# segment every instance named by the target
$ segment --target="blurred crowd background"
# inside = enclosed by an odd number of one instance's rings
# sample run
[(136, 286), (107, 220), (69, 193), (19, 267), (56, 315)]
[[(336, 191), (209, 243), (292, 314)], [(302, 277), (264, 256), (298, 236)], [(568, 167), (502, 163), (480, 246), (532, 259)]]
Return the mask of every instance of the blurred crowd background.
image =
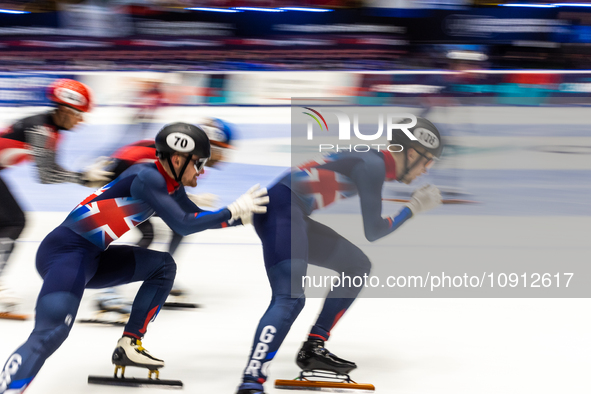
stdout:
[(482, 0), (120, 0), (24, 0), (20, 1), (0, 1), (0, 70), (9, 71), (35, 70), (140, 70), (169, 71), (296, 70), (383, 70), (444, 69), (448, 70), (532, 68), (543, 69), (587, 69), (591, 46), (591, 2), (498, 2)]

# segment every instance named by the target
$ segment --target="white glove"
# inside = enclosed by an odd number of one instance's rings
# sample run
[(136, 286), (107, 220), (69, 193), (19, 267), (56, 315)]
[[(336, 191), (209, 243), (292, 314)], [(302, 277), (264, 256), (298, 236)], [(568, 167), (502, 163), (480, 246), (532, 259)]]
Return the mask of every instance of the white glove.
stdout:
[(191, 201), (200, 207), (213, 207), (217, 205), (219, 198), (217, 195), (210, 193), (195, 194), (191, 194), (187, 193), (187, 195)]
[(96, 185), (102, 182), (102, 186), (103, 185), (111, 181), (114, 173), (103, 169), (113, 162), (111, 159), (106, 157), (99, 157), (93, 164), (85, 168), (81, 176), (81, 178), (89, 184)]
[(425, 185), (418, 189), (412, 194), (410, 202), (406, 206), (411, 209), (413, 215), (423, 212), (427, 211), (436, 207), (442, 203), (441, 198), (440, 192), (438, 188), (432, 185)]
[(252, 213), (265, 213), (267, 209), (264, 205), (268, 204), (269, 200), (266, 188), (260, 188), (259, 183), (249, 189), (246, 193), (241, 196), (227, 207), (232, 214), (232, 220), (236, 220), (240, 218), (244, 218)]
[[(252, 212), (248, 214), (242, 217), (241, 216), (242, 225), (244, 226), (251, 225), (252, 223), (253, 218), (253, 214)], [(265, 208), (266, 210), (266, 207)]]

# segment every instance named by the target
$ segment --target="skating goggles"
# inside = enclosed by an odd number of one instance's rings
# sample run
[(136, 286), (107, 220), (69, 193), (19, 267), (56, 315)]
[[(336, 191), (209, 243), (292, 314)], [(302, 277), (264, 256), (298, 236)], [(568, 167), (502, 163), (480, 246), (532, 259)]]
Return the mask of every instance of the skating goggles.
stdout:
[(434, 157), (429, 157), (423, 153), (418, 151), (416, 151), (419, 155), (427, 160), (425, 164), (424, 165), (426, 169), (430, 169), (433, 166), (435, 159)]
[(200, 173), (204, 167), (209, 158), (200, 158), (194, 159), (187, 156), (186, 159), (192, 161), (195, 169), (198, 172), (196, 173)]
[(74, 108), (67, 106), (64, 105), (65, 108), (73, 115), (79, 118), (83, 118), (84, 114), (84, 112)]
[(194, 165), (197, 172), (198, 173), (200, 173), (203, 169), (205, 165), (208, 160), (208, 158), (205, 158), (201, 159), (201, 158), (197, 160)]

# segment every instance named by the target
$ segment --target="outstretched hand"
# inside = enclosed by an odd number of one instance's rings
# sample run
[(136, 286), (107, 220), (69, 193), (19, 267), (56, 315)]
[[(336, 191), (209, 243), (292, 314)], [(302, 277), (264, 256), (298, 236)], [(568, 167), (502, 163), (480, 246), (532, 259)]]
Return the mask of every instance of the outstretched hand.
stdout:
[(245, 218), (252, 213), (260, 214), (261, 213), (265, 213), (267, 209), (265, 205), (269, 203), (269, 198), (267, 195), (267, 188), (260, 188), (260, 183), (252, 187), (244, 194), (227, 207), (232, 214), (232, 220), (236, 220), (240, 218)]
[(81, 180), (85, 181), (85, 185), (91, 187), (100, 187), (106, 184), (112, 180), (113, 172), (105, 170), (106, 167), (112, 163), (112, 159), (105, 157), (99, 157), (94, 163), (85, 168), (81, 176)]
[(442, 203), (442, 200), (440, 192), (438, 188), (432, 185), (425, 185), (418, 189), (412, 194), (410, 202), (406, 206), (412, 211), (413, 215), (430, 210), (436, 207)]

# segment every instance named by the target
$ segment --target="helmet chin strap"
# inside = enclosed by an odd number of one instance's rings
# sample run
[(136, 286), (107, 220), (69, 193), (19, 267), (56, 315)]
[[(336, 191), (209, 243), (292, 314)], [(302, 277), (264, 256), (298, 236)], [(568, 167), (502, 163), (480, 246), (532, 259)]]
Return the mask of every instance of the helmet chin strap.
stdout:
[(185, 161), (178, 175), (177, 175), (175, 171), (171, 160), (171, 156), (170, 155), (167, 159), (168, 164), (176, 182), (181, 183), (181, 180), (184, 173), (188, 165), (191, 160), (190, 157), (186, 157)]
[(52, 114), (52, 118), (55, 124), (59, 129), (64, 130), (64, 111), (60, 110), (60, 106), (56, 106), (53, 111)]
[(404, 167), (405, 169), (399, 180), (402, 181), (404, 181), (404, 179), (412, 169), (416, 167), (419, 163), (421, 158), (420, 156), (411, 164), (413, 165), (408, 166), (408, 159), (406, 153), (404, 156)]

